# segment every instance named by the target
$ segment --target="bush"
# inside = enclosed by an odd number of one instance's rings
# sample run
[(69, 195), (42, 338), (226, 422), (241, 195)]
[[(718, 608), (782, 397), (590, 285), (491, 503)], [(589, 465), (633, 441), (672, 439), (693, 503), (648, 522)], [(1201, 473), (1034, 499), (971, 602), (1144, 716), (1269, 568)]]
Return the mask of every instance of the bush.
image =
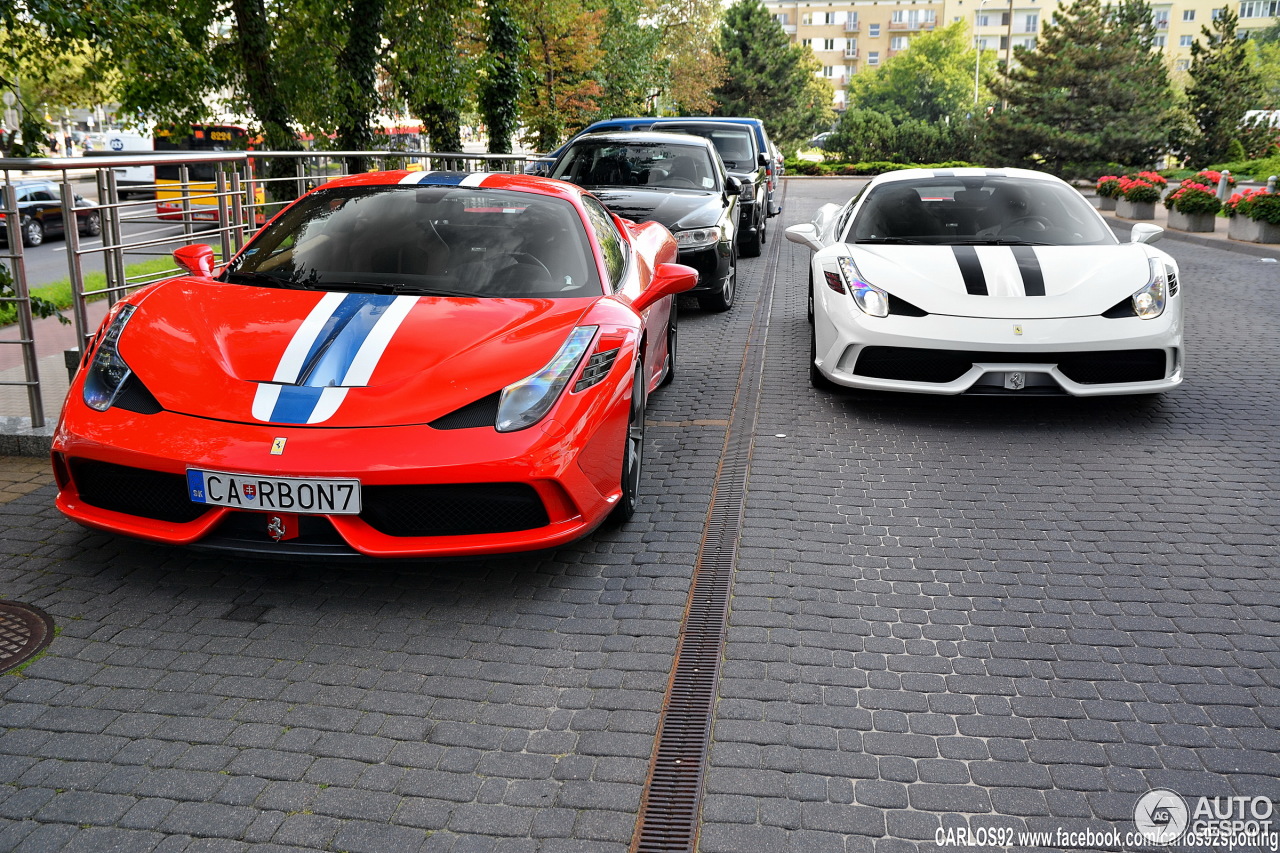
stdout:
[[(1213, 188), (1215, 192), (1222, 176), (1222, 172), (1213, 170), (1202, 170), (1190, 178), (1193, 182), (1207, 185)], [(1234, 187), (1236, 184), (1236, 179), (1233, 175), (1228, 175), (1227, 187)]]
[(1243, 217), (1280, 226), (1280, 194), (1269, 193), (1262, 189), (1257, 189), (1235, 194), (1222, 206), (1228, 217), (1239, 215)]
[(1185, 180), (1179, 188), (1169, 195), (1164, 202), (1166, 208), (1188, 215), (1207, 214), (1214, 214), (1218, 212), (1222, 205), (1215, 193), (1214, 189), (1207, 185)]
[(1096, 184), (1096, 192), (1099, 197), (1106, 198), (1118, 198), (1121, 194), (1120, 177), (1112, 175), (1098, 177)]

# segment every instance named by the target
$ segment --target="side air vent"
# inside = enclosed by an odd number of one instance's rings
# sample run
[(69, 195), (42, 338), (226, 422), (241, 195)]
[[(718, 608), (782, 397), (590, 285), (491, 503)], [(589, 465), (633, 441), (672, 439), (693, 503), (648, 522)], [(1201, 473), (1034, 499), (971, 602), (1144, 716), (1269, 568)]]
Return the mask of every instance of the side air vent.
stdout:
[(619, 347), (606, 351), (593, 353), (588, 360), (580, 378), (575, 384), (573, 390), (576, 392), (584, 390), (603, 380), (612, 367), (619, 352)]
[(447, 430), (486, 427), (492, 428), (496, 421), (500, 399), (500, 391), (476, 401), (439, 418), (429, 424), (433, 429)]

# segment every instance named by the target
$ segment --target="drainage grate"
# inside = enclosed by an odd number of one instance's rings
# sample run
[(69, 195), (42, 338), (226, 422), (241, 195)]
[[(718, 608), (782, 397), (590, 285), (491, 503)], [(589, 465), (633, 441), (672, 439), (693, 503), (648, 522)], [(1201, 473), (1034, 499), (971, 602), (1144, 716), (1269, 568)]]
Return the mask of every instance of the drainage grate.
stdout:
[(54, 635), (54, 623), (48, 615), (34, 606), (12, 601), (0, 601), (0, 674), (7, 673), (29, 660), (45, 648), (51, 641)]
[(780, 245), (775, 243), (768, 259), (762, 291), (754, 313), (725, 442), (685, 614), (631, 850), (635, 853), (672, 853), (695, 850), (698, 831), (698, 818), (717, 686), (729, 611), (729, 603), (758, 411), (767, 332)]

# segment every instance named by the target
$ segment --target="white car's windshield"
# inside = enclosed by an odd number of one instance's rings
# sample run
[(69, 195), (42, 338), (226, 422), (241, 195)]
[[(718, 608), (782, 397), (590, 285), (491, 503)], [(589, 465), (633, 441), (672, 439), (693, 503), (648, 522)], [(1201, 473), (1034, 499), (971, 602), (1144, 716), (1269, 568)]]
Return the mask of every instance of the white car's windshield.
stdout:
[(985, 177), (936, 177), (887, 182), (871, 188), (860, 204), (844, 237), (848, 243), (920, 243), (950, 245), (1017, 244), (1048, 245), (1105, 245), (1119, 242), (1082, 196), (1067, 185), (1054, 181), (993, 176)]
[(600, 279), (584, 226), (575, 208), (567, 201), (531, 193), (448, 186), (379, 186), (323, 189), (304, 198), (263, 230), (225, 273), (226, 280), (255, 285), (329, 290), (486, 297), (549, 298), (602, 295)]

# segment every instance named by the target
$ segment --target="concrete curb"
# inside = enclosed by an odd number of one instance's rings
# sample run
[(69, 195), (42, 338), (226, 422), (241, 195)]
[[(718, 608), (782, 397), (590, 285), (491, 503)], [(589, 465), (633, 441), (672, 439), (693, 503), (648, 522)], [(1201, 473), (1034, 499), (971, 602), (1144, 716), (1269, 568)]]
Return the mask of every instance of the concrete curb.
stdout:
[(50, 452), (54, 427), (51, 423), (39, 428), (32, 428), (30, 418), (7, 416), (0, 416), (0, 456), (47, 457)]

